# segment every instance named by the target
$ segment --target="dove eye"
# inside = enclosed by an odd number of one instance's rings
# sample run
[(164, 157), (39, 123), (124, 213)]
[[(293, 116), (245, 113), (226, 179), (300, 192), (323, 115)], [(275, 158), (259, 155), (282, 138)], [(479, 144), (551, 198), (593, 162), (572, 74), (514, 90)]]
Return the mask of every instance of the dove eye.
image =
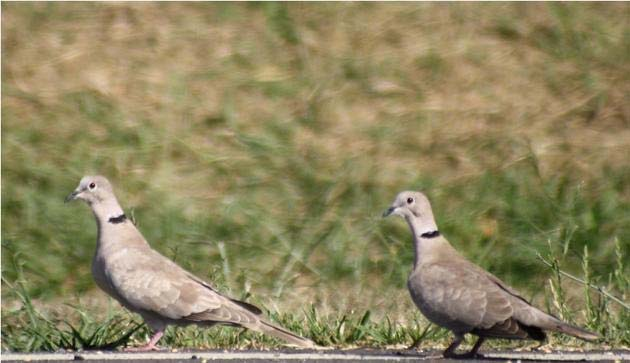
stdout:
[(414, 199), (410, 197), (410, 198), (407, 199), (407, 203), (410, 204), (412, 204), (414, 201)]
[(93, 182), (89, 184), (89, 189), (92, 190), (96, 188), (96, 184)]

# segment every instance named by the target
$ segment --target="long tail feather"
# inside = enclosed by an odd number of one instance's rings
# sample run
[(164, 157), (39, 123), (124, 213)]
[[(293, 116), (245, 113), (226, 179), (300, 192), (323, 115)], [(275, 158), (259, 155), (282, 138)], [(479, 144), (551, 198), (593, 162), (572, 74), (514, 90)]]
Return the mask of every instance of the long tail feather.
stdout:
[(273, 325), (270, 323), (261, 320), (258, 326), (260, 331), (264, 333), (268, 334), (285, 341), (291, 345), (304, 348), (313, 348), (317, 345), (312, 341), (306, 338), (301, 337), (283, 328)]
[(569, 324), (558, 320), (558, 322), (548, 329), (553, 331), (560, 332), (566, 334), (588, 341), (594, 341), (602, 338), (598, 334), (588, 331), (579, 327), (575, 326)]

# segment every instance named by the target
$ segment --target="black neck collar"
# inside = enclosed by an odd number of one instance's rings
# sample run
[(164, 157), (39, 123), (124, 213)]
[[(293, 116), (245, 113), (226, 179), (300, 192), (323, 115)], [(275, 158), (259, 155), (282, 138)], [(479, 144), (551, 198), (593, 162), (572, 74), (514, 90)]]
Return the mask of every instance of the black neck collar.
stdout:
[(421, 238), (425, 238), (429, 239), (434, 238), (440, 236), (440, 232), (437, 230), (433, 230), (435, 231), (427, 232), (426, 232), (420, 235)]
[(127, 219), (126, 215), (125, 214), (121, 214), (121, 215), (114, 217), (110, 217), (108, 221), (109, 223), (116, 224), (122, 223), (126, 221)]

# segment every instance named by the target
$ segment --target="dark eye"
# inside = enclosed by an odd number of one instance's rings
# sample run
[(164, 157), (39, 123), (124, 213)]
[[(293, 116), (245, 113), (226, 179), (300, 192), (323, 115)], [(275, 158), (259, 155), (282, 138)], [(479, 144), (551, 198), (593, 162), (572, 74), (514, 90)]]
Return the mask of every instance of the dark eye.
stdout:
[(412, 204), (414, 201), (414, 199), (410, 197), (407, 199), (407, 203), (410, 204)]
[(96, 186), (97, 185), (93, 182), (89, 184), (89, 189), (93, 190)]

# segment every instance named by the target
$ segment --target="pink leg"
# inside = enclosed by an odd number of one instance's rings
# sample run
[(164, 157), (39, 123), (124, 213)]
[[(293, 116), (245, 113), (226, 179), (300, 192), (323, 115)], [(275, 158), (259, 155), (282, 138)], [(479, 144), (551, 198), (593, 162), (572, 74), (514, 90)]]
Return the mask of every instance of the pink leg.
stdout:
[(143, 346), (139, 347), (129, 347), (124, 349), (124, 351), (131, 352), (142, 352), (159, 350), (160, 348), (157, 347), (156, 344), (163, 335), (164, 333), (164, 329), (160, 329), (162, 330), (157, 330), (150, 340), (149, 343)]

